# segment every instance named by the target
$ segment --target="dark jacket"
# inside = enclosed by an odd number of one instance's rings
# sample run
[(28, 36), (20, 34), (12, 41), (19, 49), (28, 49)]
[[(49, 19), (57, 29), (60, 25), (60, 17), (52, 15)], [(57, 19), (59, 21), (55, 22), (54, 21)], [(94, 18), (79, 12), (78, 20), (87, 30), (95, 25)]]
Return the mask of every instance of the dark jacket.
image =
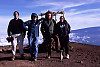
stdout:
[[(23, 25), (26, 30), (27, 32), (28, 30), (28, 36), (31, 36), (31, 33), (34, 37), (38, 37), (39, 35), (39, 25), (37, 19), (36, 21), (28, 20), (30, 21), (26, 21)], [(27, 25), (28, 27), (29, 28), (26, 27)]]
[(69, 37), (70, 30), (70, 26), (66, 20), (63, 22), (58, 22), (57, 25), (57, 30), (58, 36), (66, 37), (67, 35)]
[(55, 33), (55, 29), (56, 23), (53, 19), (49, 20), (45, 19), (42, 19), (41, 30), (41, 31), (44, 37), (45, 34), (46, 36), (53, 35)]
[(25, 31), (23, 27), (23, 21), (20, 19), (17, 20), (13, 19), (9, 22), (9, 23), (7, 31), (9, 37), (10, 36), (13, 34), (17, 34), (21, 33), (25, 35)]

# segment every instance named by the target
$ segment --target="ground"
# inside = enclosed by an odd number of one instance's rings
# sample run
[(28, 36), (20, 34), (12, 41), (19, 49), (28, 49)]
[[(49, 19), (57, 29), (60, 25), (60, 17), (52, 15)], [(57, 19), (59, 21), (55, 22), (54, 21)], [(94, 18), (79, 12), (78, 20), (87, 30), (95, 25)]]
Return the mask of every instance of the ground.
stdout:
[(13, 62), (11, 59), (12, 54), (11, 51), (11, 46), (1, 47), (0, 48), (0, 67), (34, 67), (32, 66), (37, 67), (100, 67), (100, 46), (90, 45), (78, 43), (71, 42), (70, 45), (71, 47), (69, 52), (70, 58), (68, 59), (64, 58), (62, 62), (60, 59), (60, 53), (55, 52), (57, 51), (52, 51), (52, 54), (50, 59), (46, 58), (47, 54), (47, 52), (42, 52), (44, 51), (40, 50), (39, 49), (38, 60), (36, 61), (31, 60), (28, 46), (26, 45), (24, 46), (25, 58), (26, 59), (21, 59), (19, 53), (19, 52), (17, 49), (16, 58)]

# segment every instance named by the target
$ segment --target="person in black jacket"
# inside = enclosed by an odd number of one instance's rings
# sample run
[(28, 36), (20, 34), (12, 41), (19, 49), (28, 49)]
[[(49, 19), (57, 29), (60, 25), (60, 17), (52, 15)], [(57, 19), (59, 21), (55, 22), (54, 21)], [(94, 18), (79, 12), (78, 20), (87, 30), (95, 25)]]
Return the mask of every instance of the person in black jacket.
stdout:
[(23, 39), (25, 35), (24, 31), (25, 33), (25, 31), (23, 27), (23, 21), (22, 20), (18, 18), (19, 14), (16, 10), (13, 15), (14, 15), (14, 19), (10, 20), (7, 31), (8, 33), (9, 38), (10, 37), (14, 37), (12, 38), (15, 40), (11, 41), (12, 47), (12, 60), (15, 60), (16, 48), (17, 44), (18, 44), (21, 57), (22, 59), (24, 57), (23, 44)]
[(47, 13), (46, 11), (45, 17), (46, 18), (42, 19), (41, 30), (43, 36), (48, 47), (48, 58), (52, 57), (51, 56), (51, 42), (55, 32), (55, 29), (54, 31), (56, 23), (54, 19), (52, 19), (52, 12), (48, 11)]
[(66, 58), (69, 59), (68, 47), (69, 41), (69, 36), (70, 30), (70, 26), (66, 20), (65, 20), (63, 15), (62, 17), (61, 15), (60, 20), (57, 24), (57, 29), (58, 27), (57, 32), (59, 37), (61, 49), (60, 57), (62, 61), (63, 58), (64, 50), (65, 47), (65, 50)]

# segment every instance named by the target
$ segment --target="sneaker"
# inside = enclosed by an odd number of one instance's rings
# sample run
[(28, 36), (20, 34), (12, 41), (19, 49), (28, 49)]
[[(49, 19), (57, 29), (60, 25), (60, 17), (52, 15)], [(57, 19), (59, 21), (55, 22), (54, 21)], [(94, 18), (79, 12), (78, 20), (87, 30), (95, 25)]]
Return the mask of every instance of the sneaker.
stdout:
[(12, 56), (12, 61), (16, 60), (15, 59), (15, 56)]
[(61, 50), (60, 56), (61, 62), (63, 59), (63, 57), (62, 52)]
[(34, 61), (37, 61), (37, 58), (35, 58)]
[(69, 59), (69, 54), (67, 54), (66, 58)]
[(50, 55), (49, 54), (48, 59), (50, 59)]

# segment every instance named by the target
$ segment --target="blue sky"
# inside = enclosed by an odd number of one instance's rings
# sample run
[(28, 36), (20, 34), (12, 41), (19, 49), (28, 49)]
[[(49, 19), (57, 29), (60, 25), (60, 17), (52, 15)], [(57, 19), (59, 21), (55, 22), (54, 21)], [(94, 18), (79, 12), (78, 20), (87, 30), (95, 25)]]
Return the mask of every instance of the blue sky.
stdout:
[[(11, 18), (12, 20), (13, 16), (13, 12), (15, 11), (18, 11), (20, 14), (19, 18), (20, 17), (22, 20), (23, 18), (23, 21), (29, 20), (30, 18), (31, 13), (36, 12), (34, 13), (40, 14), (42, 9), (42, 12), (46, 12), (47, 10), (56, 11), (54, 12), (61, 11), (63, 8), (65, 11), (65, 17), (67, 21), (68, 21), (71, 26), (72, 30), (74, 30), (84, 28), (91, 27), (100, 26), (100, 0), (0, 0), (0, 31), (2, 32), (6, 32), (7, 26)], [(57, 18), (58, 22), (59, 20), (59, 15)]]

